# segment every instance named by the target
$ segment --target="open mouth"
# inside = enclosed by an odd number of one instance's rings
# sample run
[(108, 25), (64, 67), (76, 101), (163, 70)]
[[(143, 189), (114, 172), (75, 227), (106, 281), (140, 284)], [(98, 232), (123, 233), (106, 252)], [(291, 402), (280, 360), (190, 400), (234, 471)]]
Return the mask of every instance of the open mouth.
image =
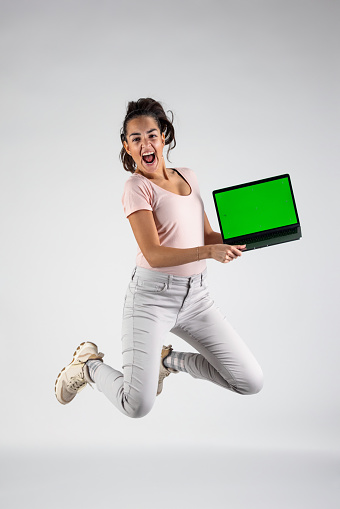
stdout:
[(154, 152), (150, 152), (142, 155), (142, 157), (143, 161), (147, 164), (152, 164), (155, 160), (155, 154)]

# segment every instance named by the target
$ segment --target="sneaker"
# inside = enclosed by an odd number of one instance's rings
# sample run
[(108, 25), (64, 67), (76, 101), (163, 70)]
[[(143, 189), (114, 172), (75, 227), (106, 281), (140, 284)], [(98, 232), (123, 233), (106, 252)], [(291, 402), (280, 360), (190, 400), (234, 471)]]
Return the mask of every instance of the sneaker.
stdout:
[(97, 359), (101, 360), (104, 356), (104, 354), (100, 353), (96, 345), (91, 342), (83, 342), (78, 347), (74, 353), (72, 362), (60, 372), (55, 383), (55, 394), (58, 401), (62, 404), (66, 404), (72, 401), (79, 391), (85, 388), (86, 384), (90, 384), (93, 382), (89, 376), (88, 369), (85, 363), (91, 359)]
[(162, 392), (163, 388), (163, 383), (164, 379), (172, 373), (178, 373), (178, 371), (171, 368), (166, 367), (163, 362), (166, 357), (173, 351), (172, 346), (173, 345), (169, 345), (167, 346), (163, 346), (161, 356), (159, 379), (157, 392), (157, 396)]

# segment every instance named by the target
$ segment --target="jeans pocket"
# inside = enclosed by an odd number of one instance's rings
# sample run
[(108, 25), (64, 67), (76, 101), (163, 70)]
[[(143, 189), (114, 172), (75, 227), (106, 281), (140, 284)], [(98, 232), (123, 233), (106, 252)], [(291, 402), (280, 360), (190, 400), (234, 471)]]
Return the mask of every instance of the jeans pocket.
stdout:
[(167, 283), (157, 281), (145, 280), (139, 278), (137, 281), (137, 290), (138, 292), (147, 293), (157, 294), (165, 292), (167, 289)]
[(124, 306), (128, 305), (131, 307), (133, 300), (136, 288), (136, 284), (134, 281), (130, 281), (130, 282), (127, 288), (124, 299)]

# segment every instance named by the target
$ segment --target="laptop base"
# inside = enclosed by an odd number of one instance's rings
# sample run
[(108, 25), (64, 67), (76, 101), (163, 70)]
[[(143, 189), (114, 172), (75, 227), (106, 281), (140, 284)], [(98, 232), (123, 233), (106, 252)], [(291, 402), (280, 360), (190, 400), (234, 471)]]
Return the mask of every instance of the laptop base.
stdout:
[(223, 241), (225, 244), (236, 245), (241, 245), (246, 244), (246, 249), (243, 250), (243, 252), (259, 248), (266, 247), (296, 240), (299, 240), (301, 237), (301, 230), (300, 226), (290, 229), (283, 234), (278, 236), (277, 233), (270, 233), (259, 235), (255, 238), (249, 238), (227, 239)]

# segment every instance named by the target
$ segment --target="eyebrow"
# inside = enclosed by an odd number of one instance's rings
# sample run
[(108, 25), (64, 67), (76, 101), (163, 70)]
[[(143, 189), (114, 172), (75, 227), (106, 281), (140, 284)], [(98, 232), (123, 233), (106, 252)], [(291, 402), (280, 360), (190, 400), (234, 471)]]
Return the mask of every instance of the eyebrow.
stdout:
[[(148, 134), (154, 131), (158, 131), (157, 130), (156, 128), (152, 128), (154, 129), (149, 129), (151, 130), (147, 131), (147, 135)], [(129, 137), (137, 135), (138, 135), (142, 134), (137, 132), (135, 133), (133, 133), (129, 135)]]

